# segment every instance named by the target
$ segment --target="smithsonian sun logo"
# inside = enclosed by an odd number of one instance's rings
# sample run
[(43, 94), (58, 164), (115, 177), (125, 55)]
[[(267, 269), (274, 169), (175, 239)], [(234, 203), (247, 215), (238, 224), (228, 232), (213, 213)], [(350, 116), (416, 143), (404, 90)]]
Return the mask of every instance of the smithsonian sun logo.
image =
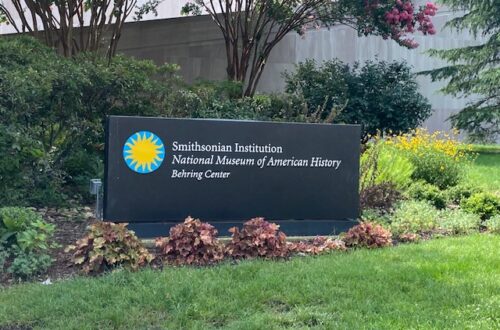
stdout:
[(164, 160), (165, 152), (164, 144), (160, 138), (152, 132), (146, 131), (140, 131), (130, 136), (125, 143), (123, 149), (123, 157), (128, 167), (135, 172), (142, 174), (148, 174), (158, 169)]

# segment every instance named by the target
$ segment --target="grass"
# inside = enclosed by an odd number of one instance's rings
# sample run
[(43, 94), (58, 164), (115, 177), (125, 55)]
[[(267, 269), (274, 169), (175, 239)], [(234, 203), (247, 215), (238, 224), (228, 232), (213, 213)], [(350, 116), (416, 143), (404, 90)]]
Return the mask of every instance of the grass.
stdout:
[(472, 144), (470, 146), (473, 152), (488, 153), (500, 153), (500, 144)]
[(489, 191), (500, 195), (500, 153), (480, 153), (469, 170), (468, 176), (468, 180), (473, 184), (481, 187)]
[(59, 282), (49, 286), (33, 283), (0, 290), (0, 327), (17, 324), (49, 329), (85, 329), (104, 328), (127, 329), (207, 329), (220, 327), (230, 329), (312, 328), (325, 329), (490, 329), (500, 328), (500, 237), (478, 233), (474, 236), (439, 239), (418, 244), (378, 250), (360, 250), (347, 253), (338, 253), (317, 257), (297, 257), (284, 262), (256, 261), (243, 262), (237, 265), (226, 264), (209, 268), (167, 268), (162, 271), (146, 270), (132, 274), (124, 271), (96, 278), (80, 278)]

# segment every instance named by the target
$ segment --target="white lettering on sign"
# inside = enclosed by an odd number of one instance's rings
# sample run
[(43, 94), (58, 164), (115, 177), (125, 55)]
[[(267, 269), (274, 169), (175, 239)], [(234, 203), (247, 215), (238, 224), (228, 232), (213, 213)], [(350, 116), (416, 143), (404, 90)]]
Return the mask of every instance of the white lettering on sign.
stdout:
[(282, 159), (271, 157), (270, 157), (267, 163), (268, 168), (269, 167), (307, 167), (309, 162), (307, 159), (296, 159), (293, 157), (289, 159)]
[(324, 159), (321, 157), (313, 157), (311, 161), (311, 167), (330, 167), (336, 169), (338, 169), (341, 163), (341, 160), (336, 160)]
[(224, 144), (219, 142), (214, 144), (201, 144), (197, 141), (190, 141), (186, 143), (180, 143), (177, 141), (172, 141), (172, 151), (197, 152), (203, 152), (226, 153), (234, 152), (241, 153), (283, 153), (283, 146), (274, 146), (270, 144), (263, 145), (259, 145), (255, 143), (245, 145), (237, 143), (234, 143), (234, 149), (232, 145)]
[[(329, 159), (318, 156), (313, 156), (309, 158), (297, 158), (293, 156), (285, 158), (275, 156), (274, 154), (283, 154), (283, 146), (267, 144), (260, 145), (255, 143), (247, 144), (235, 143), (231, 145), (218, 142), (213, 144), (203, 144), (196, 141), (190, 141), (183, 143), (173, 140), (171, 149), (172, 153), (172, 160), (171, 164), (180, 167), (188, 165), (196, 169), (172, 169), (172, 178), (185, 179), (194, 179), (200, 181), (204, 179), (228, 179), (232, 173), (225, 167), (240, 166), (257, 167), (261, 169), (268, 167), (276, 168), (289, 167), (329, 168), (337, 171), (341, 165), (342, 161), (337, 159)], [(233, 157), (229, 154), (270, 154), (261, 156)], [(194, 153), (186, 155), (181, 152)], [(216, 153), (224, 153), (230, 155), (221, 155)], [(216, 165), (218, 168), (211, 168)]]
[(171, 178), (186, 179), (195, 179), (199, 181), (205, 179), (226, 179), (230, 176), (231, 172), (221, 171), (217, 171), (207, 170), (203, 172), (191, 170), (187, 171), (185, 170), (181, 170), (173, 169), (172, 172)]

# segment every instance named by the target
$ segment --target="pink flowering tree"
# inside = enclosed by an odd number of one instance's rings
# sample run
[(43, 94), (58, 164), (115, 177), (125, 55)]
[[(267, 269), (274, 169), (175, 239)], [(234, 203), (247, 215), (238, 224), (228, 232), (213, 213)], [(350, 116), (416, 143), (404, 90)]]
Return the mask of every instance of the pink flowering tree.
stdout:
[(303, 36), (311, 28), (329, 27), (340, 24), (352, 27), (361, 35), (378, 35), (386, 39), (392, 39), (402, 46), (415, 49), (418, 45), (412, 37), (414, 33), (432, 34), (436, 33), (430, 17), (436, 15), (437, 7), (431, 2), (417, 9), (413, 1), (391, 0), (193, 0), (182, 9), (184, 14), (198, 14), (208, 13), (221, 31), (225, 42), (228, 79), (240, 82), (243, 86), (242, 95), (247, 96), (253, 95), (272, 49), (290, 32), (294, 31)]
[(416, 12), (413, 5), (410, 1), (405, 1), (397, 0), (393, 7), (384, 14), (385, 21), (390, 29), (390, 34), (384, 34), (385, 38), (389, 37), (396, 41), (403, 46), (410, 48), (414, 48), (418, 47), (418, 43), (411, 38), (411, 35), (417, 30), (425, 35), (429, 34), (433, 36), (436, 32), (430, 17), (434, 16), (437, 11), (437, 7), (434, 3), (428, 2)]

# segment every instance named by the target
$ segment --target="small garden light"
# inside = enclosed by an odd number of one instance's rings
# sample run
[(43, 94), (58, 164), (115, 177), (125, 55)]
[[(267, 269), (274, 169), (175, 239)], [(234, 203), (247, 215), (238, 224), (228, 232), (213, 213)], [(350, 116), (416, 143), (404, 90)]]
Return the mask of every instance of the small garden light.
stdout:
[(101, 192), (102, 182), (100, 179), (91, 179), (90, 182), (90, 186), (89, 191), (91, 195), (95, 195), (96, 197), (95, 209), (94, 213), (96, 218), (102, 220), (102, 196)]

